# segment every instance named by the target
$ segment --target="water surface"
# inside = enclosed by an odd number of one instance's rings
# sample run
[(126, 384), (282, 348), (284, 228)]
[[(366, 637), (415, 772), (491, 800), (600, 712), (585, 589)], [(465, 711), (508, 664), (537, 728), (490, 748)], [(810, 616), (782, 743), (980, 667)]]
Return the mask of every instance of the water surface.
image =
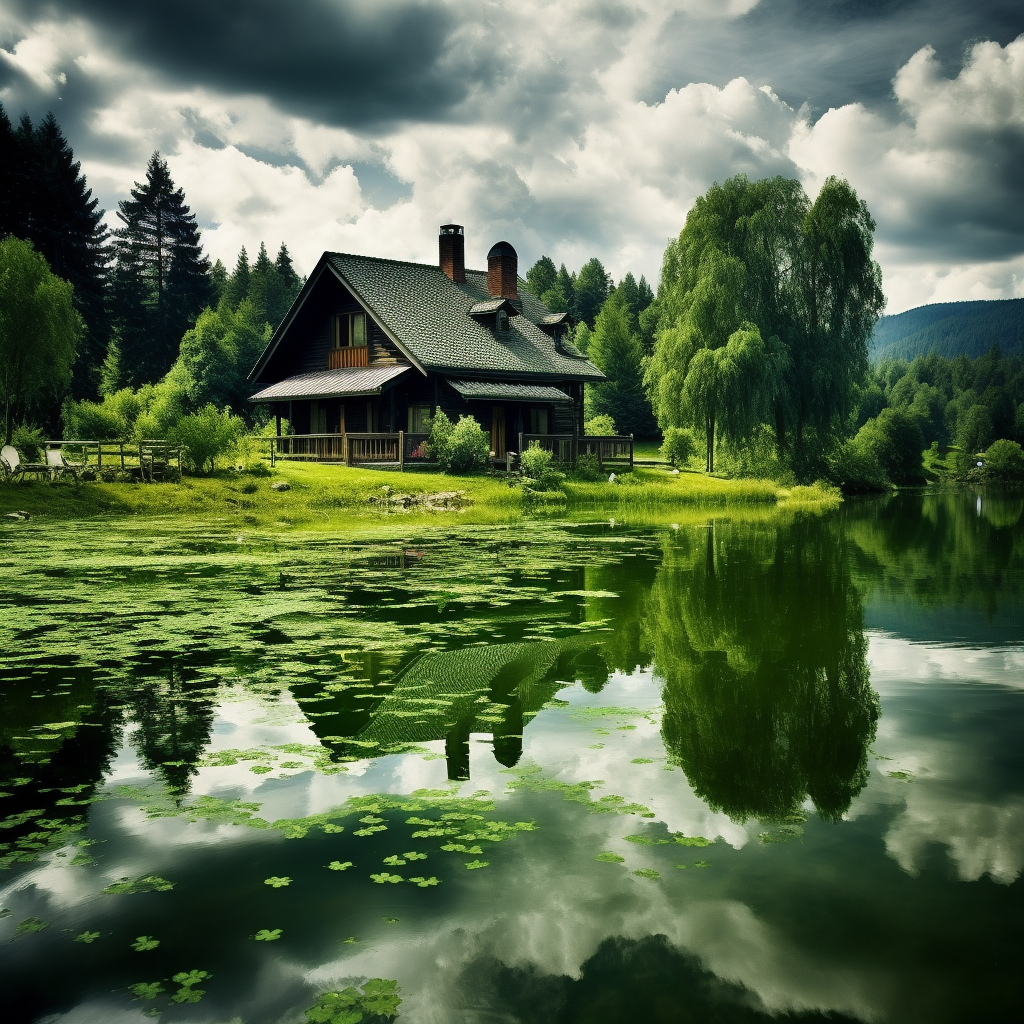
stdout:
[(0, 581), (0, 931), (4, 1017), (18, 1021), (293, 1021), (312, 1020), (438, 1022), (917, 1021), (1018, 1020), (1024, 1007), (1020, 971), (1024, 837), (1024, 537), (1021, 498), (944, 494), (851, 502), (828, 517), (779, 514), (742, 522), (724, 514), (662, 526), (526, 523), (377, 537), (238, 534), (149, 523), (76, 524), (55, 557), (52, 531), (28, 522), (3, 527), (4, 573)]

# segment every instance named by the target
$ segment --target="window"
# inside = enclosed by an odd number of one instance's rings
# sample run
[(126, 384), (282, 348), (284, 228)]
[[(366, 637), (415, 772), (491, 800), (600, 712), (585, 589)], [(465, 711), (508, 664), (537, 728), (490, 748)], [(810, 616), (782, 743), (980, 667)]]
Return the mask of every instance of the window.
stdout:
[(548, 408), (534, 408), (529, 409), (530, 429), (530, 433), (545, 435), (549, 433), (548, 426)]
[(507, 331), (509, 327), (509, 319), (507, 311), (503, 308), (497, 311), (496, 318), (496, 323), (498, 331)]
[(425, 433), (429, 432), (429, 423), (431, 416), (431, 411), (432, 407), (429, 405), (410, 405), (408, 409), (408, 432), (413, 433)]
[(334, 319), (334, 327), (332, 337), (332, 348), (336, 349), (352, 347), (367, 346), (367, 318), (365, 313), (339, 313)]

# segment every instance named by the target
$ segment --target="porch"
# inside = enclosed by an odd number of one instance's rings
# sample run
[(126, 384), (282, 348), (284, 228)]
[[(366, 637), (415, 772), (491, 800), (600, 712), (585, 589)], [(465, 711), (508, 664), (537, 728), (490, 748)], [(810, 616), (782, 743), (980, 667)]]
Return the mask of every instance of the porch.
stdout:
[[(269, 438), (269, 455), (272, 466), (278, 461), (304, 461), (353, 466), (386, 465), (403, 469), (408, 464), (429, 464), (431, 460), (423, 453), (423, 444), (430, 436), (426, 433), (400, 431), (396, 432), (364, 432), (293, 434)], [(518, 435), (520, 452), (534, 442), (552, 453), (555, 463), (574, 466), (581, 455), (595, 455), (601, 468), (607, 466), (633, 468), (633, 436), (575, 436), (571, 434), (522, 433)], [(516, 453), (509, 452), (502, 458), (494, 460), (496, 465), (504, 464), (507, 470), (514, 468)]]

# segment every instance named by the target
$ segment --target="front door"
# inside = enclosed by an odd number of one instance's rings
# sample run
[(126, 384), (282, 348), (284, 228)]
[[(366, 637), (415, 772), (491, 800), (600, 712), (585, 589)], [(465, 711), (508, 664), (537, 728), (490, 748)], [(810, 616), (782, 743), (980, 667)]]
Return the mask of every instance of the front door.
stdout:
[(505, 442), (505, 411), (504, 406), (492, 406), (491, 447), (495, 457), (503, 459), (506, 453)]

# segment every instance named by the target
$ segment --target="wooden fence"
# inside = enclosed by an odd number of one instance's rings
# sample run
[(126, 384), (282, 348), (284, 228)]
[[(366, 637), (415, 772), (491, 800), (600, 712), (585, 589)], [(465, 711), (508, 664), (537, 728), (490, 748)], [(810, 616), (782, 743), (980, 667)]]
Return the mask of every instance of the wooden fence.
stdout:
[(91, 469), (101, 473), (105, 470), (112, 470), (137, 478), (151, 481), (163, 479), (172, 463), (176, 463), (177, 474), (181, 475), (181, 447), (166, 441), (155, 439), (145, 439), (135, 442), (127, 442), (104, 440), (68, 439), (64, 440), (48, 440), (43, 442), (45, 450), (59, 449), (69, 461), (80, 470)]
[(525, 451), (531, 443), (536, 442), (545, 450), (552, 452), (554, 462), (575, 465), (579, 457), (585, 455), (593, 455), (597, 457), (599, 466), (603, 469), (605, 465), (633, 467), (633, 435), (623, 436), (616, 435), (575, 437), (569, 434), (546, 435), (521, 433), (519, 437), (520, 452)]

